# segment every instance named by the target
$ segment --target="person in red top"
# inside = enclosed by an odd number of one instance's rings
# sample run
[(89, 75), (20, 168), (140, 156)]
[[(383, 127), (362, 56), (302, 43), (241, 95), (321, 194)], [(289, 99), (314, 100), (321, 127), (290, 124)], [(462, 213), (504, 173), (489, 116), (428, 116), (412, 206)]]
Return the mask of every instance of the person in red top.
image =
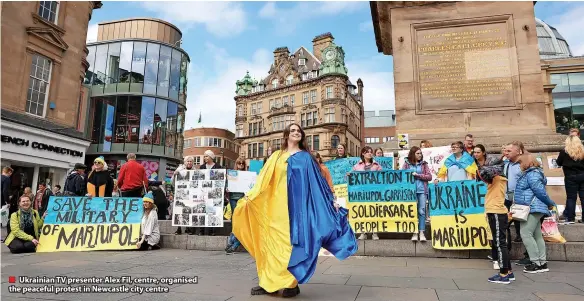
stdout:
[(148, 179), (146, 175), (146, 170), (141, 164), (136, 161), (136, 155), (133, 153), (128, 153), (127, 158), (128, 162), (124, 164), (121, 168), (118, 178), (118, 186), (121, 191), (121, 197), (142, 197), (148, 188)]

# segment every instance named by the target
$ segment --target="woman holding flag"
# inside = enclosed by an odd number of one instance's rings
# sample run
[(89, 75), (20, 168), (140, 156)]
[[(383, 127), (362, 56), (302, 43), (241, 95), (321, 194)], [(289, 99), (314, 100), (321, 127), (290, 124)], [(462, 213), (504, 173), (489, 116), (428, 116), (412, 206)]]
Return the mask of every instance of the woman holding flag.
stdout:
[(297, 285), (307, 283), (314, 273), (321, 247), (331, 252), (337, 259), (343, 260), (357, 252), (357, 241), (348, 221), (348, 211), (344, 208), (335, 209), (333, 203), (333, 193), (322, 175), (319, 165), (307, 150), (305, 140), (305, 133), (298, 124), (293, 123), (284, 130), (284, 142), (281, 149), (274, 152), (262, 169), (253, 188), (239, 201), (233, 214), (234, 234), (254, 259), (257, 266), (259, 285), (251, 290), (251, 295), (260, 295), (274, 293), (283, 289), (283, 297), (293, 297), (301, 293)]
[(462, 142), (458, 141), (451, 144), (452, 153), (444, 162), (437, 174), (437, 177), (433, 183), (452, 181), (472, 180), (476, 178), (476, 173), (478, 169), (474, 158), (464, 150), (464, 146)]

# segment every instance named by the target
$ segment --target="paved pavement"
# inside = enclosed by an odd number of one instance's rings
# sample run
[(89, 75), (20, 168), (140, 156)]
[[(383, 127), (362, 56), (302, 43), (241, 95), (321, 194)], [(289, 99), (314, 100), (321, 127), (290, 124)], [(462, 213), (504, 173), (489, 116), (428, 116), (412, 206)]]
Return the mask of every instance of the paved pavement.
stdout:
[[(243, 300), (279, 300), (273, 296), (250, 296), (250, 288), (258, 284), (254, 260), (246, 253), (229, 255), (216, 251), (175, 250), (108, 252), (104, 251), (26, 254), (18, 255), (10, 254), (6, 247), (2, 245), (2, 300), (128, 300), (186, 300), (190, 301)], [(516, 282), (509, 285), (489, 284), (486, 279), (495, 273), (489, 260), (471, 259), (403, 258), (395, 257), (353, 257), (342, 262), (332, 257), (320, 257), (316, 273), (309, 284), (300, 285), (301, 293), (295, 300), (365, 301), (382, 300), (430, 301), (479, 300), (519, 300), (523, 301), (538, 300), (584, 301), (584, 263), (554, 262), (549, 263), (551, 272), (543, 274), (529, 275), (516, 270)], [(14, 285), (20, 288), (41, 288), (46, 285), (20, 284), (18, 276), (46, 276), (48, 280), (55, 276), (80, 277), (103, 277), (110, 276), (120, 280), (122, 276), (130, 276), (134, 279), (144, 279), (168, 277), (174, 278), (198, 276), (198, 284), (176, 284), (172, 285), (152, 284), (96, 284), (95, 289), (122, 287), (136, 291), (137, 287), (169, 291), (157, 293), (137, 292), (115, 293), (110, 292), (94, 293), (9, 293), (9, 286)], [(93, 289), (91, 284), (71, 285), (75, 289)], [(66, 284), (47, 285), (48, 289), (66, 289)], [(9, 276), (17, 276), (15, 284), (9, 284)]]

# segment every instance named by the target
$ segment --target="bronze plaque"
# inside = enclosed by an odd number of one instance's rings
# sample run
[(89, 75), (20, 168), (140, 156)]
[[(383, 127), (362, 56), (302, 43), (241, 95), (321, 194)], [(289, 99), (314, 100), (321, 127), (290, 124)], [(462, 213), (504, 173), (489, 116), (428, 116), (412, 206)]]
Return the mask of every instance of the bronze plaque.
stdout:
[(415, 72), (417, 79), (416, 87), (417, 111), (467, 110), (496, 108), (501, 107), (514, 107), (516, 103), (516, 84), (518, 80), (516, 60), (514, 56), (515, 48), (512, 39), (509, 35), (509, 25), (506, 21), (500, 22), (449, 25), (442, 23), (442, 27), (431, 26), (414, 26), (414, 52)]

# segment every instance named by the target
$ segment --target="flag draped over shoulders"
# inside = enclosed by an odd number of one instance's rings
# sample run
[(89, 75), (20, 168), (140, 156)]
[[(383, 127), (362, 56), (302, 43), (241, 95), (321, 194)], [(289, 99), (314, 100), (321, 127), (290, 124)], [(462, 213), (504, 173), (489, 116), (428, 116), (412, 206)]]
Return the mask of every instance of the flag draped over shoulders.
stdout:
[(447, 175), (448, 169), (453, 166), (457, 166), (461, 169), (463, 169), (470, 175), (474, 178), (478, 169), (474, 158), (470, 154), (463, 152), (462, 156), (458, 161), (453, 153), (447, 158), (442, 166), (437, 173), (437, 177), (443, 177)]

